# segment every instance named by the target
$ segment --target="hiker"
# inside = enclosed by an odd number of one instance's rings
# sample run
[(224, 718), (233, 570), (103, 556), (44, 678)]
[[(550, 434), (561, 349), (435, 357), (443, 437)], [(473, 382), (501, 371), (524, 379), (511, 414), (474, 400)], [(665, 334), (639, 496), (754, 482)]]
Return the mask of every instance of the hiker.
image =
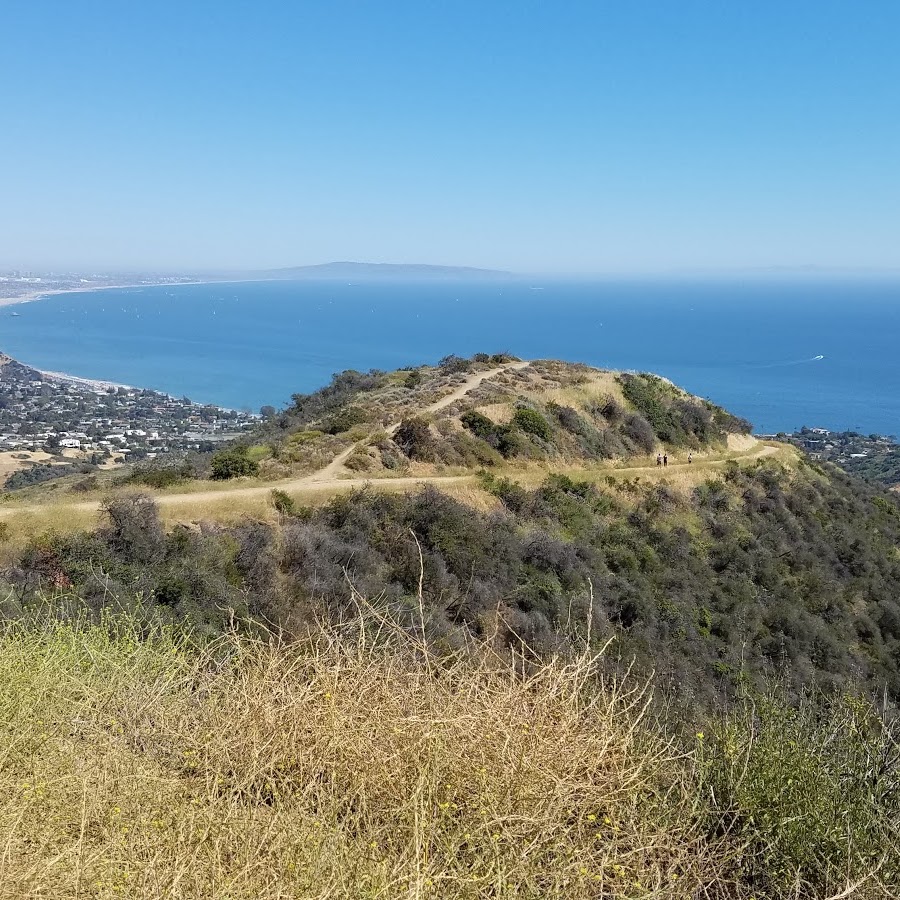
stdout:
[(656, 462), (658, 467), (662, 465), (662, 454), (658, 453)]
[(667, 466), (668, 462), (668, 456), (666, 452), (663, 457), (663, 467)]
[(689, 452), (688, 459), (688, 463), (691, 464), (692, 462), (692, 452)]

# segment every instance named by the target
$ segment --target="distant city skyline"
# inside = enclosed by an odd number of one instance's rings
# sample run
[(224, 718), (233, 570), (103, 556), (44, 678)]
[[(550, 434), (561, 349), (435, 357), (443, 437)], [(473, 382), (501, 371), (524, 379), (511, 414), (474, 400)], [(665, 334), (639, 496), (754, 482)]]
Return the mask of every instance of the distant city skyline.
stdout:
[(0, 145), (0, 271), (235, 271), (321, 264), (337, 260), (478, 267), (524, 273), (585, 275), (795, 271), (900, 271), (900, 5), (884, 0), (854, 6), (834, 0), (716, 4), (698, 1), (511, 3), (267, 3), (252, 7), (230, 1), (128, 5), (99, 0), (82, 4), (20, 3), (4, 10), (0, 81), (4, 86), (4, 140)]

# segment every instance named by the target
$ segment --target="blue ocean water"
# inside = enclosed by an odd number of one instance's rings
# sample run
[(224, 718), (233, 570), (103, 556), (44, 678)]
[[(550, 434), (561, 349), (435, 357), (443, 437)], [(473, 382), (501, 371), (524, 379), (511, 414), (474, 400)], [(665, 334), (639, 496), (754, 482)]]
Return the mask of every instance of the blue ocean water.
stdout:
[(134, 288), (58, 295), (0, 310), (0, 349), (36, 367), (153, 388), (235, 408), (285, 405), (292, 393), (312, 391), (344, 368), (389, 368), (436, 360), (447, 354), (507, 350), (525, 358), (559, 358), (615, 368), (655, 371), (751, 420), (759, 432), (790, 430), (805, 425), (900, 434), (900, 281), (661, 281), (434, 283), (249, 282)]

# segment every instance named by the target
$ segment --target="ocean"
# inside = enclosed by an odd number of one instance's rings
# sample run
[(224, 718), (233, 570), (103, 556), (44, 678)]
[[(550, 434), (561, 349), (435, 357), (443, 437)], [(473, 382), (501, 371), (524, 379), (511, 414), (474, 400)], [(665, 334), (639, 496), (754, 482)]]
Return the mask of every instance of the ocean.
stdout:
[(807, 426), (900, 434), (900, 280), (753, 280), (742, 281), (462, 282), (418, 283), (281, 281), (142, 287), (56, 295), (30, 303), (0, 308), (0, 350), (38, 368), (152, 388), (234, 408), (286, 405), (293, 393), (313, 391), (342, 369), (389, 368), (436, 361), (446, 354), (508, 351), (524, 358), (558, 358), (611, 368), (656, 372), (752, 421), (757, 432), (767, 433)]

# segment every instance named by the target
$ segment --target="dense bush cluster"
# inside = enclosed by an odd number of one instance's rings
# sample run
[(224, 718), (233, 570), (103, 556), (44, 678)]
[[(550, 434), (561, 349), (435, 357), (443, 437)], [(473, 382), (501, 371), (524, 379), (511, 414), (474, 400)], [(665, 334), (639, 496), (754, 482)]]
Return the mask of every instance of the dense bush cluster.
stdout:
[(99, 612), (107, 608), (154, 610), (168, 619), (189, 622), (202, 633), (219, 634), (233, 621), (249, 622), (252, 616), (268, 622), (277, 568), (271, 548), (274, 536), (270, 528), (250, 521), (226, 530), (212, 526), (179, 526), (167, 533), (161, 523), (155, 501), (145, 494), (119, 496), (104, 507), (106, 524), (94, 532), (58, 537), (47, 535), (32, 541), (16, 565), (4, 571), (2, 581), (7, 591), (0, 613), (19, 614), (48, 593), (75, 597)]
[(182, 459), (177, 459), (172, 462), (166, 460), (137, 464), (123, 480), (126, 484), (142, 485), (159, 489), (169, 487), (184, 481), (198, 476), (199, 472), (205, 471), (206, 466), (201, 463), (199, 456)]
[(841, 463), (842, 468), (870, 482), (891, 486), (900, 485), (900, 448), (893, 448), (862, 458), (849, 458)]
[(481, 451), (487, 465), (491, 464), (496, 455), (506, 459), (517, 457), (531, 458), (545, 456), (555, 451), (553, 444), (554, 433), (552, 427), (542, 415), (532, 408), (521, 406), (515, 412), (509, 424), (494, 423), (491, 419), (476, 410), (467, 411), (459, 418), (463, 425), (473, 436), (476, 443), (482, 443), (496, 453), (492, 456)]
[(235, 446), (229, 449), (221, 450), (213, 455), (210, 466), (212, 480), (227, 480), (232, 478), (257, 475), (259, 471), (259, 462), (248, 455), (248, 448), (241, 446)]
[(353, 370), (347, 370), (333, 375), (331, 383), (325, 387), (311, 394), (293, 394), (292, 399), (292, 406), (288, 408), (287, 415), (298, 425), (321, 419), (352, 404), (354, 398), (361, 393), (373, 390), (384, 384), (386, 375), (383, 371), (372, 369), (367, 374)]
[(622, 374), (619, 379), (625, 397), (647, 421), (661, 442), (673, 446), (697, 447), (701, 445), (724, 441), (728, 433), (749, 433), (751, 426), (748, 422), (707, 401), (701, 401), (686, 396), (669, 382), (653, 374)]
[(88, 474), (97, 471), (97, 465), (89, 461), (79, 461), (71, 463), (63, 463), (55, 465), (45, 464), (36, 464), (13, 472), (7, 476), (3, 486), (5, 490), (13, 491), (76, 474)]
[[(23, 603), (41, 586), (70, 586), (98, 604), (111, 595), (138, 593), (175, 612), (198, 617), (208, 627), (230, 607), (294, 629), (323, 610), (339, 618), (346, 610), (352, 588), (391, 607), (401, 617), (418, 609), (419, 547), (423, 562), (423, 597), (431, 637), (452, 647), (472, 634), (540, 652), (552, 650), (574, 625), (600, 639), (616, 636), (614, 657), (627, 662), (636, 657), (677, 694), (707, 699), (769, 674), (782, 673), (793, 690), (813, 683), (830, 690), (865, 681), (900, 699), (900, 510), (893, 497), (860, 484), (840, 472), (825, 473), (807, 466), (796, 473), (762, 461), (747, 469), (731, 464), (723, 477), (707, 480), (687, 499), (662, 483), (614, 482), (600, 487), (556, 474), (531, 491), (507, 479), (485, 476), (485, 483), (502, 504), (499, 511), (481, 514), (430, 487), (410, 496), (361, 492), (336, 498), (321, 510), (308, 510), (275, 498), (284, 523), (279, 539), (269, 526), (257, 523), (229, 529), (163, 531), (150, 503), (121, 500), (109, 507), (110, 527), (92, 535), (44, 539), (31, 547), (8, 577)], [(426, 452), (431, 433), (412, 424), (408, 430), (418, 452)]]
[(351, 405), (335, 413), (327, 418), (322, 427), (323, 432), (334, 435), (343, 433), (348, 431), (355, 426), (365, 423), (370, 420), (365, 411), (356, 406)]

